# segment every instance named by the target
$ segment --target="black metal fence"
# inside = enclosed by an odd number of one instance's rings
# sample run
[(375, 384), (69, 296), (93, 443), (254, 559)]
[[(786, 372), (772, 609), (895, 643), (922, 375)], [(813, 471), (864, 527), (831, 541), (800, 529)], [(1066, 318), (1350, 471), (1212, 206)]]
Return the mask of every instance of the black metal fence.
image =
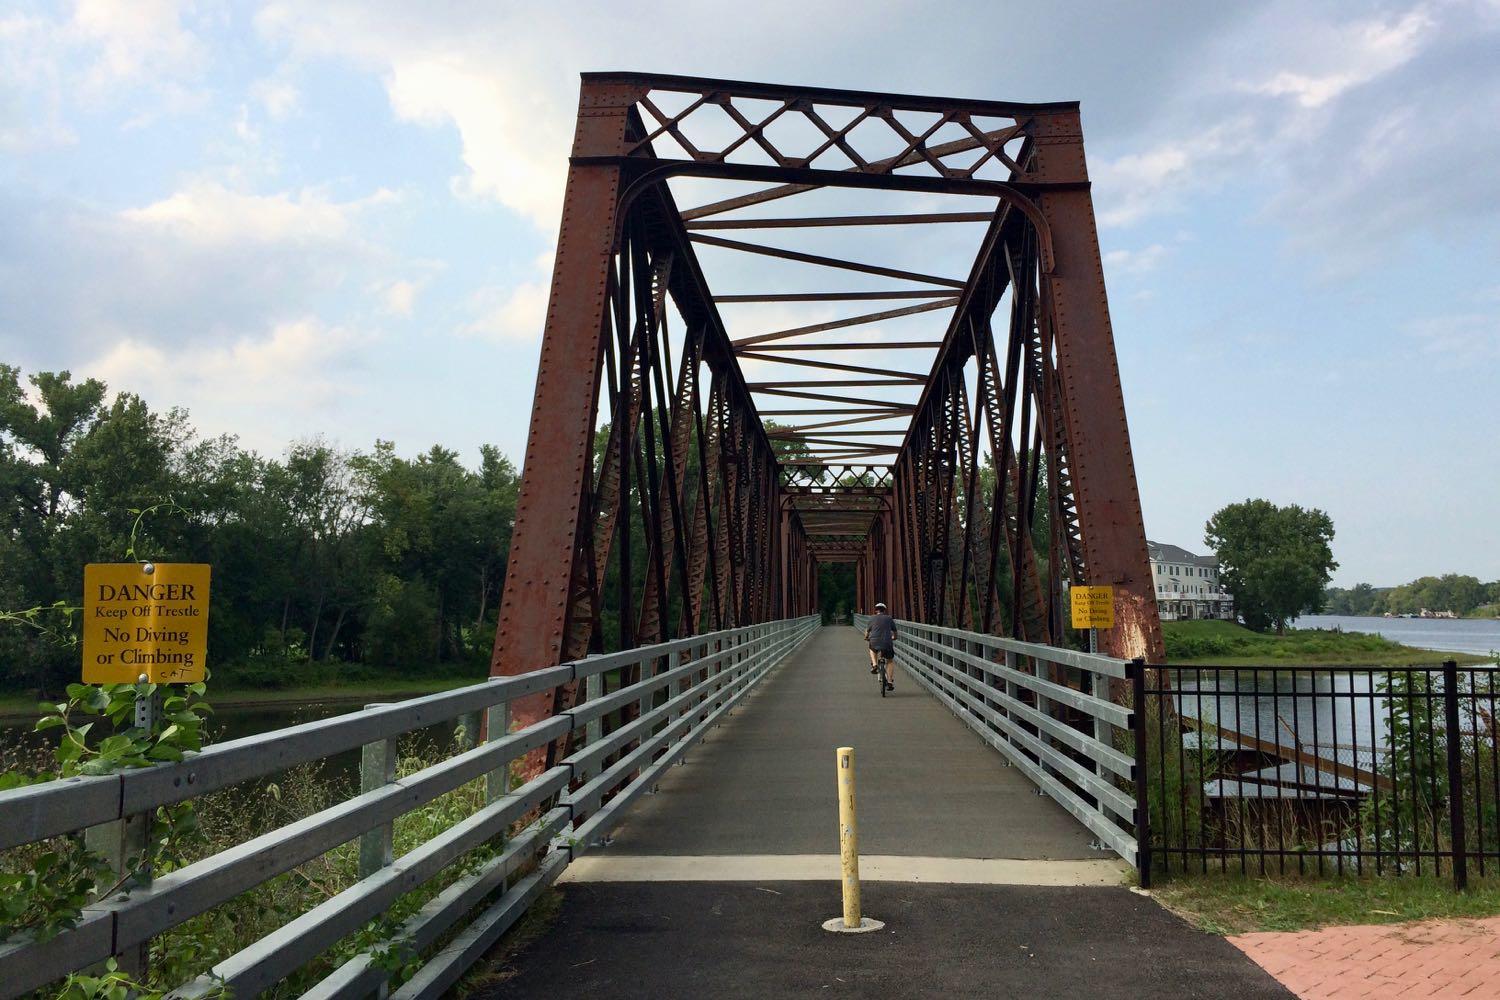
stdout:
[(1149, 815), (1141, 856), (1143, 885), (1156, 873), (1230, 871), (1246, 874), (1391, 874), (1448, 875), (1463, 889), (1471, 872), (1500, 875), (1500, 685), (1495, 667), (1460, 668), (1450, 661), (1440, 666), (1380, 667), (1288, 667), (1148, 666), (1136, 689), (1137, 761), (1148, 787)]

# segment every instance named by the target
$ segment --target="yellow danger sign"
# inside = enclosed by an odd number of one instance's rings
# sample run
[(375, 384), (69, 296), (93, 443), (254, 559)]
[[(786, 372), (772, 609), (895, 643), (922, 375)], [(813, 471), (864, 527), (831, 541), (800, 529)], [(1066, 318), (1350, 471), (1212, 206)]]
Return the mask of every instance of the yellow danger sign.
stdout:
[(135, 683), (143, 674), (152, 683), (190, 683), (204, 679), (209, 601), (210, 566), (206, 564), (169, 564), (129, 563), (121, 564), (87, 564), (84, 575), (83, 674), (84, 683)]
[(1115, 624), (1113, 587), (1106, 585), (1101, 586), (1075, 586), (1070, 589), (1071, 624), (1074, 629), (1100, 628), (1113, 628)]

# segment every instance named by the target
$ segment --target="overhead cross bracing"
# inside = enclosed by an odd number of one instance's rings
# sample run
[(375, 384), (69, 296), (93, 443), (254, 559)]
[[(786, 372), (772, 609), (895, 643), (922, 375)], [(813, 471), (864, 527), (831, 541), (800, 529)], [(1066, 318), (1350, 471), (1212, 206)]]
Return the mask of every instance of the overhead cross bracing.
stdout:
[(1069, 641), (1062, 617), (1068, 585), (1109, 582), (1123, 591), (1122, 627), (1108, 640), (1121, 655), (1150, 654), (1160, 643), (1075, 103), (1021, 104), (613, 73), (584, 76), (512, 552), (493, 669), (505, 674), (602, 650), (806, 612), (816, 606), (818, 564), (855, 561), (863, 606), (882, 598), (906, 617), (1052, 643)]

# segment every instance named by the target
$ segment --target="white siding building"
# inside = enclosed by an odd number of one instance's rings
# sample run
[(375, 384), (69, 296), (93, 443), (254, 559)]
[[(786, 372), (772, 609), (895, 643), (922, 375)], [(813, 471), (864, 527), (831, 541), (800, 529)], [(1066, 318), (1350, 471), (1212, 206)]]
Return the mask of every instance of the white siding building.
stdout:
[(1192, 619), (1234, 620), (1233, 598), (1220, 586), (1217, 559), (1213, 556), (1199, 556), (1179, 547), (1147, 540), (1148, 549), (1161, 619), (1166, 621)]

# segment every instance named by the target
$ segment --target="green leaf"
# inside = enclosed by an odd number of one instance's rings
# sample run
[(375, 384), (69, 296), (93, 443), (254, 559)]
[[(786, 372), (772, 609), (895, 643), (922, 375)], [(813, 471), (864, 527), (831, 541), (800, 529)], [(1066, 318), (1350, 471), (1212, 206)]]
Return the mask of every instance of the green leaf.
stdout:
[(60, 716), (53, 715), (44, 717), (38, 720), (34, 728), (34, 732), (40, 732), (57, 727), (66, 725), (66, 720)]
[(125, 755), (137, 748), (135, 742), (130, 736), (123, 734), (115, 734), (102, 741), (97, 749), (98, 754), (103, 758), (116, 759)]
[(160, 742), (147, 751), (146, 756), (152, 760), (177, 762), (184, 758), (183, 752), (177, 747), (169, 743)]

